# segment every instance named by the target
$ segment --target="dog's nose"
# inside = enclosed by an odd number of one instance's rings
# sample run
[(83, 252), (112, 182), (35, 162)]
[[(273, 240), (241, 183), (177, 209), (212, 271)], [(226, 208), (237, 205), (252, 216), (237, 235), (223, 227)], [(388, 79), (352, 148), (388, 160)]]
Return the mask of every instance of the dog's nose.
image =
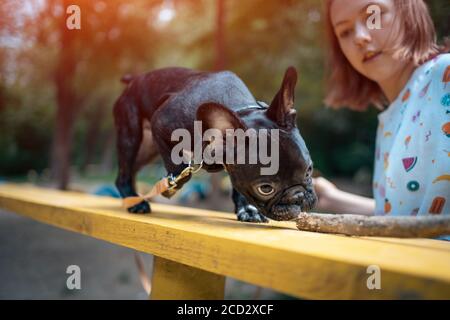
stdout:
[(284, 197), (283, 198), (288, 201), (291, 202), (294, 200), (300, 200), (304, 198), (306, 190), (301, 186), (294, 186), (287, 190)]

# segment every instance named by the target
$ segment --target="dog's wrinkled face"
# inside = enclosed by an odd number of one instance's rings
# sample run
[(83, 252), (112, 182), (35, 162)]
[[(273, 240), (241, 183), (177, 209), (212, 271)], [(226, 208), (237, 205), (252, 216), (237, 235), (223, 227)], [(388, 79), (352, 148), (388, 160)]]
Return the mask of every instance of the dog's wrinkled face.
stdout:
[(289, 131), (280, 133), (280, 143), (279, 147), (280, 163), (278, 171), (273, 175), (260, 175), (260, 168), (265, 166), (258, 164), (253, 165), (249, 164), (233, 165), (229, 165), (228, 169), (233, 185), (240, 193), (244, 195), (249, 202), (255, 206), (267, 217), (276, 220), (291, 220), (297, 217), (299, 212), (312, 210), (316, 202), (316, 196), (312, 184), (312, 163), (306, 146), (297, 129), (294, 128)]
[[(294, 92), (297, 79), (297, 74), (294, 68), (290, 68), (286, 71), (281, 88), (267, 109), (247, 110), (236, 113), (218, 104), (211, 103), (206, 106), (201, 106), (198, 111), (197, 118), (202, 121), (206, 128), (216, 128), (225, 132), (226, 129), (255, 129), (258, 133), (259, 129), (276, 129), (278, 137), (276, 147), (267, 142), (270, 158), (276, 159), (274, 152), (278, 153), (279, 164), (273, 173), (266, 175), (261, 175), (261, 168), (267, 168), (268, 164), (261, 164), (259, 157), (256, 164), (249, 163), (250, 151), (248, 147), (245, 148), (245, 164), (225, 164), (234, 188), (239, 192), (264, 215), (275, 220), (293, 220), (300, 212), (311, 210), (314, 206), (317, 200), (312, 184), (312, 162), (307, 148), (296, 125), (296, 113), (294, 107)], [(269, 140), (273, 139), (273, 135), (269, 135)], [(261, 139), (258, 135), (258, 147)]]

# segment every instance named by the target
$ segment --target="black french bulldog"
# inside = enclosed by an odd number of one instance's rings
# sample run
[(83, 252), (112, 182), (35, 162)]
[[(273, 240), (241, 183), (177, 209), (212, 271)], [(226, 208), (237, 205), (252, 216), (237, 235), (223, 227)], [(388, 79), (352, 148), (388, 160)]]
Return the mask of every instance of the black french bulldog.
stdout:
[[(178, 175), (188, 164), (175, 164), (171, 159), (171, 150), (177, 142), (171, 141), (171, 134), (175, 129), (184, 128), (192, 133), (194, 129), (194, 121), (202, 120), (203, 130), (208, 128), (233, 129), (279, 129), (279, 157), (281, 164), (277, 173), (273, 175), (260, 175), (261, 164), (226, 164), (233, 187), (232, 196), (238, 220), (254, 222), (268, 222), (266, 217), (276, 220), (292, 220), (302, 211), (312, 210), (317, 200), (312, 184), (312, 162), (307, 148), (296, 125), (296, 112), (294, 108), (294, 92), (297, 79), (297, 71), (291, 66), (286, 72), (280, 89), (269, 106), (256, 100), (239, 77), (231, 72), (204, 72), (181, 68), (167, 68), (155, 70), (139, 76), (125, 76), (122, 81), (129, 84), (114, 105), (114, 116), (117, 133), (117, 141), (119, 169), (116, 185), (123, 198), (137, 196), (135, 188), (135, 176), (138, 170), (155, 158), (158, 154), (162, 156), (166, 168), (169, 174)], [(146, 213), (151, 212), (149, 202), (143, 201), (127, 210), (133, 213)], [(222, 162), (203, 166), (209, 172), (216, 172), (224, 169)], [(177, 190), (191, 178), (188, 176), (177, 185)]]

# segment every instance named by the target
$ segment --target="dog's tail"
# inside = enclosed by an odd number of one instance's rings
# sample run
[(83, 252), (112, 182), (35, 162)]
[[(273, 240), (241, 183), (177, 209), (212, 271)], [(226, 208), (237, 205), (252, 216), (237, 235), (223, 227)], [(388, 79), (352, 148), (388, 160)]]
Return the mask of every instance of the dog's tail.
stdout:
[(121, 80), (121, 82), (125, 84), (128, 84), (136, 77), (131, 74), (126, 74), (122, 76), (120, 80)]

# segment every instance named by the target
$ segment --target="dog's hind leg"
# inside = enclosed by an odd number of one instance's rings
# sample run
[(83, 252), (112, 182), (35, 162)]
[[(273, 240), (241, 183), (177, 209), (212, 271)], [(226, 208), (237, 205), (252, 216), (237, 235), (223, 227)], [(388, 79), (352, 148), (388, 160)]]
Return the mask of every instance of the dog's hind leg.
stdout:
[[(118, 175), (116, 179), (116, 186), (122, 198), (138, 196), (136, 191), (135, 180), (137, 170), (139, 169), (136, 162), (143, 136), (143, 122), (138, 108), (135, 104), (127, 100), (127, 97), (122, 96), (118, 101), (114, 107), (114, 116), (117, 138), (117, 151), (119, 166)], [(148, 202), (142, 200), (142, 202), (128, 209), (129, 212), (136, 213), (147, 213), (151, 210)]]

